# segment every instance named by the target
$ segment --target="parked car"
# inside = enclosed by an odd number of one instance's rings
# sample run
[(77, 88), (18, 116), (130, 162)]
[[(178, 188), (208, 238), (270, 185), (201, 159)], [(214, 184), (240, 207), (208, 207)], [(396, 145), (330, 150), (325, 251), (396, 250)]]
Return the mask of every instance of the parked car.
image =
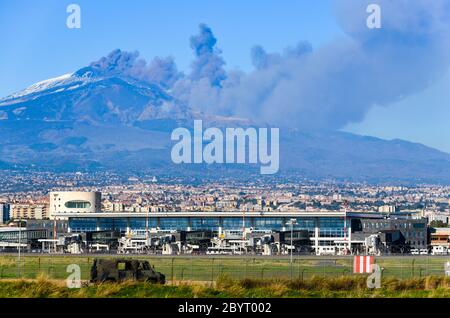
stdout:
[(420, 249), (420, 255), (428, 255), (429, 253), (428, 249)]
[(420, 253), (419, 249), (413, 248), (415, 249), (411, 249), (411, 251), (410, 251), (412, 255), (420, 255)]
[(335, 255), (337, 254), (337, 250), (336, 246), (318, 246), (318, 248), (316, 251), (316, 255), (320, 256), (331, 255)]

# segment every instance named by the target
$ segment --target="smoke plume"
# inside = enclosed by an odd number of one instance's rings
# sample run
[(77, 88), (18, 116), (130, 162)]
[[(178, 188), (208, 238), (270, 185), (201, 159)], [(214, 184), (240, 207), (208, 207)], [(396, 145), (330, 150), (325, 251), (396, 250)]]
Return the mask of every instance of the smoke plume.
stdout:
[(176, 81), (183, 77), (183, 73), (179, 72), (173, 58), (169, 57), (161, 58), (156, 56), (149, 64), (143, 59), (139, 57), (139, 52), (126, 52), (118, 49), (113, 51), (105, 57), (103, 57), (98, 61), (91, 63), (90, 67), (98, 74), (102, 76), (111, 76), (119, 74), (131, 77), (140, 80), (146, 81), (157, 84), (164, 88), (168, 89), (171, 88)]
[(130, 52), (124, 52), (118, 49), (116, 49), (110, 53), (106, 56), (95, 62), (91, 63), (90, 67), (94, 70), (101, 75), (126, 74), (130, 72), (136, 64), (137, 59), (139, 55), (138, 51)]
[(220, 87), (221, 82), (226, 78), (226, 73), (224, 69), (225, 62), (220, 55), (221, 51), (215, 47), (217, 41), (213, 34), (211, 29), (206, 24), (200, 24), (200, 34), (190, 38), (190, 45), (193, 50), (195, 55), (195, 59), (192, 65), (192, 72), (190, 76), (194, 81), (197, 80), (207, 79), (212, 86), (216, 87)]
[(295, 49), (287, 48), (283, 54), (268, 53), (260, 46), (256, 46), (251, 53), (255, 71), (243, 75), (232, 81), (224, 81), (221, 88), (206, 85), (206, 83), (195, 83), (189, 88), (188, 103), (203, 110), (221, 114), (248, 117), (257, 122), (264, 122), (302, 129), (339, 129), (351, 122), (361, 121), (373, 105), (387, 105), (424, 89), (443, 75), (448, 66), (448, 51), (450, 24), (449, 4), (446, 0), (432, 2), (421, 0), (412, 2), (405, 0), (390, 1), (386, 0), (378, 2), (382, 9), (382, 29), (368, 29), (366, 22), (368, 15), (366, 11), (367, 6), (375, 1), (341, 1), (335, 2), (336, 17), (347, 36), (312, 51), (311, 46), (304, 42)]
[[(369, 109), (375, 105), (386, 106), (424, 89), (444, 75), (449, 66), (450, 2), (446, 0), (395, 0), (362, 0), (358, 1), (336, 0), (334, 4), (335, 17), (346, 35), (313, 50), (309, 43), (303, 40), (293, 47), (288, 47), (281, 53), (269, 53), (260, 45), (255, 46), (250, 53), (255, 70), (247, 73), (224, 69), (225, 62), (216, 46), (217, 40), (210, 28), (201, 23), (199, 35), (191, 37), (190, 42), (194, 55), (191, 73), (185, 76), (178, 71), (172, 58), (156, 58), (148, 65), (134, 52), (130, 53), (115, 51), (93, 65), (105, 71), (118, 71), (168, 87), (175, 97), (187, 103), (191, 108), (213, 114), (245, 117), (257, 122), (302, 129), (340, 129), (349, 123), (363, 120)], [(381, 6), (382, 29), (369, 29), (366, 23), (368, 15), (366, 7), (374, 2)]]

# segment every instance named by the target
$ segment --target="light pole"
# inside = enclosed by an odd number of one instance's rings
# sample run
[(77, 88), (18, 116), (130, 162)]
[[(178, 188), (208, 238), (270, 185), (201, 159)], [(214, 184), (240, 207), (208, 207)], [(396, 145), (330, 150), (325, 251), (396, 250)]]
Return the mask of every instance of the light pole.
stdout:
[(22, 233), (21, 229), (22, 225), (22, 220), (20, 215), (19, 220), (19, 228), (18, 251), (18, 278), (20, 278), (20, 274), (21, 251), (21, 237)]
[(246, 227), (245, 220), (245, 208), (243, 211), (242, 228), (242, 248), (244, 253), (245, 249), (245, 245), (246, 235), (245, 231)]
[(291, 239), (290, 250), (290, 274), (292, 280), (292, 273), (293, 255), (293, 228), (297, 221), (296, 219), (290, 219), (286, 224), (291, 226), (291, 234), (290, 241)]
[(348, 201), (344, 201), (344, 254), (346, 257), (347, 253), (347, 215), (348, 205)]
[(149, 235), (148, 230), (149, 232), (149, 218), (148, 220), (149, 214), (149, 209), (147, 206), (146, 211), (146, 237), (145, 235), (146, 239), (146, 244), (148, 244)]

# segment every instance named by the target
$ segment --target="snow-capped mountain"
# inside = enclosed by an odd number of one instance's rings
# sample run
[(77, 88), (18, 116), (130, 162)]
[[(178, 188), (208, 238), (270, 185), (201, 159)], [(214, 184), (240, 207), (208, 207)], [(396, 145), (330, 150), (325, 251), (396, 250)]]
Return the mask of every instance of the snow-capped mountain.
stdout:
[(88, 67), (76, 72), (40, 82), (0, 100), (0, 118), (12, 120), (30, 120), (88, 122), (100, 124), (120, 123), (130, 125), (137, 121), (166, 118), (188, 119), (190, 115), (187, 107), (169, 95), (157, 85), (138, 81), (129, 77), (116, 75), (112, 76), (103, 76), (96, 74), (92, 68)]
[[(111, 72), (97, 69), (91, 65), (72, 73), (40, 82), (0, 100), (0, 169), (9, 169), (14, 166), (58, 170), (103, 169), (122, 170), (138, 170), (155, 169), (159, 171), (200, 175), (207, 172), (216, 175), (217, 171), (228, 171), (237, 178), (243, 176), (242, 171), (249, 166), (239, 168), (220, 165), (206, 167), (199, 165), (175, 166), (170, 159), (170, 153), (173, 143), (170, 138), (171, 131), (178, 126), (189, 127), (194, 119), (201, 118), (206, 124), (223, 127), (249, 126), (250, 120), (207, 115), (196, 111), (171, 95), (170, 91), (155, 83), (138, 80), (116, 70)], [(309, 177), (360, 180), (420, 182), (437, 182), (450, 183), (450, 155), (422, 145), (398, 140), (390, 141), (340, 132), (301, 132), (280, 128), (280, 173), (291, 174), (295, 173)]]
[(61, 76), (42, 81), (34, 84), (24, 90), (20, 91), (9, 96), (3, 99), (0, 99), (0, 103), (7, 103), (12, 100), (17, 100), (22, 97), (31, 97), (31, 95), (44, 92), (44, 91), (48, 91), (55, 87), (60, 87), (64, 85), (69, 84), (73, 82), (75, 78), (71, 75), (74, 75), (70, 73), (69, 74), (65, 74)]

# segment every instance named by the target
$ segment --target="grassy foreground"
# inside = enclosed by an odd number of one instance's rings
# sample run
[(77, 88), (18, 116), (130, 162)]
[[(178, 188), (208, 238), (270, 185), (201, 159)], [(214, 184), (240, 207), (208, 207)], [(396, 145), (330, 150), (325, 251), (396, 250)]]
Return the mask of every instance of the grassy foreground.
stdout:
[(79, 289), (70, 289), (65, 286), (63, 281), (51, 280), (42, 275), (36, 279), (24, 279), (4, 280), (0, 281), (0, 298), (136, 298), (169, 298), (173, 297), (188, 298), (227, 298), (231, 297), (240, 298), (259, 298), (263, 297), (278, 298), (286, 297), (303, 298), (325, 297), (330, 298), (369, 298), (392, 297), (450, 297), (450, 278), (428, 276), (430, 277), (400, 280), (393, 278), (382, 279), (382, 289), (372, 290), (367, 289), (365, 277), (342, 276), (338, 277), (315, 277), (305, 280), (258, 280), (254, 279), (234, 280), (224, 277), (219, 278), (213, 287), (206, 284), (182, 282), (175, 286), (167, 285), (155, 285), (143, 283), (127, 282), (119, 284), (109, 283), (94, 285), (86, 285)]
[[(309, 279), (316, 276), (333, 277), (353, 274), (353, 257), (329, 257), (295, 256), (291, 265), (289, 258), (271, 257), (253, 257), (235, 256), (231, 257), (181, 256), (168, 257), (141, 255), (138, 256), (125, 256), (125, 258), (134, 258), (148, 261), (155, 266), (156, 270), (164, 273), (168, 280), (212, 282), (225, 275), (239, 280), (250, 279), (287, 279), (292, 278), (303, 279)], [(67, 266), (73, 264), (80, 266), (82, 280), (89, 280), (90, 271), (94, 258), (105, 258), (110, 259), (124, 256), (112, 255), (97, 256), (67, 255), (53, 255), (39, 254), (22, 256), (19, 267), (18, 255), (0, 255), (0, 279), (8, 279), (21, 278), (36, 279), (39, 275), (44, 274), (50, 278), (64, 280), (68, 277)], [(383, 277), (392, 277), (402, 279), (410, 279), (431, 276), (443, 276), (445, 262), (450, 261), (448, 257), (418, 257), (400, 256), (396, 257), (376, 257), (375, 261), (383, 270)]]

